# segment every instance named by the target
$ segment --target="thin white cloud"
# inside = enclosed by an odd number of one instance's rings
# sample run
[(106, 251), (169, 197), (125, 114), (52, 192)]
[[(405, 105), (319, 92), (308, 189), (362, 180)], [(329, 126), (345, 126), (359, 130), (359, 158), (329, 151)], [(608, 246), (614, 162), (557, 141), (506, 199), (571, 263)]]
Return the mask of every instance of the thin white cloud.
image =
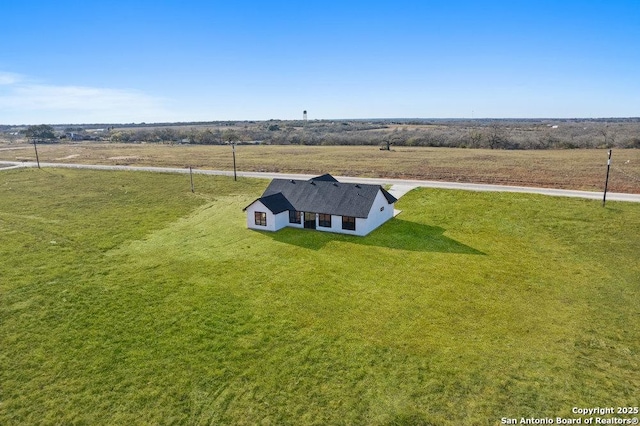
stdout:
[(16, 83), (22, 80), (22, 78), (20, 75), (13, 73), (5, 72), (1, 72), (0, 70), (0, 86), (3, 85), (11, 85)]
[(78, 109), (86, 109), (107, 110), (124, 108), (128, 109), (132, 106), (146, 108), (152, 107), (156, 104), (156, 100), (137, 91), (133, 91), (87, 87), (71, 86), (24, 85), (14, 87), (8, 95), (4, 96), (0, 95), (0, 107), (12, 107), (30, 109), (55, 109), (59, 110)]
[(0, 118), (3, 124), (64, 123), (112, 122), (165, 121), (171, 114), (165, 108), (163, 99), (151, 96), (137, 90), (118, 89), (78, 86), (60, 86), (36, 83), (16, 74), (0, 72)]

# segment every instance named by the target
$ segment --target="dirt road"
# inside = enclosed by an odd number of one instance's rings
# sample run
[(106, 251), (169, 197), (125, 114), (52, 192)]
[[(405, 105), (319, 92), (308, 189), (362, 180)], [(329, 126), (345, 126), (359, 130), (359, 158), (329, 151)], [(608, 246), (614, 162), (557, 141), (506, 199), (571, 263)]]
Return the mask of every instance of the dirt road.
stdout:
[[(530, 193), (553, 196), (573, 197), (591, 199), (602, 199), (604, 193), (596, 192), (513, 186), (505, 186), (499, 185), (433, 181), (380, 178), (359, 178), (340, 176), (334, 176), (341, 182), (354, 182), (384, 185), (396, 185), (403, 188), (403, 194), (411, 187), (421, 187), (475, 191), (509, 192)], [(119, 166), (53, 163), (40, 163), (41, 167), (65, 168), (105, 170), (139, 171), (169, 173), (189, 173), (189, 168), (152, 167)], [(315, 175), (260, 172), (240, 172), (236, 174), (241, 177), (268, 179), (280, 178), (285, 179), (309, 179)], [(615, 201), (640, 202), (640, 194), (613, 193), (608, 191), (606, 200)], [(0, 170), (5, 170), (9, 168), (26, 167), (36, 167), (36, 163), (30, 162), (8, 162), (0, 161)], [(233, 171), (211, 170), (196, 170), (192, 172), (196, 174), (233, 176)]]

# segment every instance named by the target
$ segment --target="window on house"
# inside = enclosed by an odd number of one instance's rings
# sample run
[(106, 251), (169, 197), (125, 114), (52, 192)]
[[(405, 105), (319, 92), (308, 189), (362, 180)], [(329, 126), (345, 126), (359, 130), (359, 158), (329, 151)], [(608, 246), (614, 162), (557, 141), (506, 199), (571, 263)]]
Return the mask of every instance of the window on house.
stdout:
[(342, 218), (342, 229), (345, 230), (350, 230), (355, 231), (356, 227), (356, 217), (344, 216)]
[(319, 219), (318, 222), (319, 226), (324, 227), (331, 227), (331, 215), (329, 214), (319, 214), (318, 219)]
[(301, 222), (301, 211), (291, 210), (289, 212), (289, 223), (293, 223), (300, 224)]
[(255, 220), (255, 224), (261, 226), (267, 226), (266, 212), (255, 212), (254, 214)]

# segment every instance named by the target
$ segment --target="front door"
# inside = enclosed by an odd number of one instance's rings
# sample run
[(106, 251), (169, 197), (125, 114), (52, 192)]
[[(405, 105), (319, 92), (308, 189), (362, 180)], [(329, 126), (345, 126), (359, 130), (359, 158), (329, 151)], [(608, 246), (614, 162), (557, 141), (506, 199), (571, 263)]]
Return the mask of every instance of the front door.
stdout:
[(311, 213), (305, 212), (304, 215), (304, 228), (315, 229), (316, 229), (316, 215), (315, 213)]

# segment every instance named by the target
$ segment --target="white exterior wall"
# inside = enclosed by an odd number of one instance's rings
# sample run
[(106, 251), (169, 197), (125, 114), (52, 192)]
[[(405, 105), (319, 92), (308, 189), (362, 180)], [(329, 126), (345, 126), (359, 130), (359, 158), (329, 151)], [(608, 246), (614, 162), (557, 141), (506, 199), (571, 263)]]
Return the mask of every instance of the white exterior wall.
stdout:
[(275, 224), (275, 229), (276, 231), (281, 229), (289, 225), (289, 215), (288, 211), (285, 211), (278, 214), (274, 216)]
[[(345, 230), (342, 229), (342, 216), (332, 215), (331, 218), (331, 227), (324, 227), (319, 225), (319, 218), (316, 214), (316, 230), (321, 231), (328, 232), (349, 234), (354, 235), (358, 235), (357, 231)], [(356, 222), (356, 230), (358, 229), (358, 225)], [(357, 221), (361, 219), (356, 219)]]
[(342, 216), (332, 215), (331, 223), (332, 227), (322, 227), (318, 225), (319, 222), (316, 216), (316, 230), (320, 231), (338, 233), (352, 235), (362, 236), (371, 231), (367, 231), (368, 227), (368, 218), (356, 218), (356, 230), (348, 230), (342, 229)]
[[(393, 217), (394, 211), (394, 204), (389, 204), (387, 200), (384, 196), (379, 190), (373, 203), (367, 219), (362, 219), (363, 223), (357, 222), (361, 219), (357, 219), (356, 224), (356, 230), (357, 234), (362, 236), (366, 235)], [(383, 211), (379, 210), (384, 207)]]
[[(265, 206), (259, 201), (256, 201), (246, 208), (247, 218), (247, 227), (251, 229), (269, 231), (275, 231), (281, 228), (276, 228), (277, 221), (275, 215)], [(256, 225), (255, 222), (255, 212), (266, 212), (266, 226)]]

